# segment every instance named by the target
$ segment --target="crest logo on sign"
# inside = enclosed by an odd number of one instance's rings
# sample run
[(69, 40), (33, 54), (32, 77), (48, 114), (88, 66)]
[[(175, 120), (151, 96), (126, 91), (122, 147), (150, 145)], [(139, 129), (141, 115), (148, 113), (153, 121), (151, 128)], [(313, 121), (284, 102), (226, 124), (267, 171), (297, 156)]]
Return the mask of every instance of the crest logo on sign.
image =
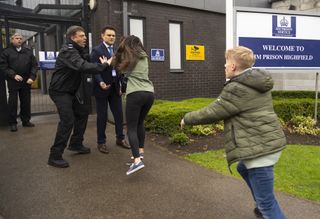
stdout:
[(295, 16), (277, 15), (273, 15), (272, 18), (272, 36), (289, 37), (296, 37), (296, 18)]

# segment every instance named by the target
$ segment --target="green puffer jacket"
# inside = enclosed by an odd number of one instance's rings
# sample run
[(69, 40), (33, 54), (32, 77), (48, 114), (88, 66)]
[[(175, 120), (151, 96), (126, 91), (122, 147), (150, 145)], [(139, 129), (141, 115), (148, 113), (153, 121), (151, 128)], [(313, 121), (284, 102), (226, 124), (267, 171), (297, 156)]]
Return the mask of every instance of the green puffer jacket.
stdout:
[(199, 110), (188, 113), (184, 116), (184, 121), (186, 125), (205, 124), (209, 124), (224, 119), (225, 148), (229, 167), (233, 163), (242, 160), (256, 158), (265, 155), (280, 151), (286, 146), (286, 139), (272, 105), (271, 89), (273, 88), (273, 81), (270, 74), (262, 70), (248, 69), (246, 71), (228, 81), (216, 101), (205, 107)]

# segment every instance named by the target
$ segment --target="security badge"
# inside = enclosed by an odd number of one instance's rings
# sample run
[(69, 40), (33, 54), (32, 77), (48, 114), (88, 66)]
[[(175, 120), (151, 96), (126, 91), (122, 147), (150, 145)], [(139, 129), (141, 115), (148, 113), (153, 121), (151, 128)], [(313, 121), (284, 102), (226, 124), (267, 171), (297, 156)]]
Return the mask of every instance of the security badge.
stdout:
[(112, 72), (112, 77), (116, 77), (116, 71), (113, 67)]

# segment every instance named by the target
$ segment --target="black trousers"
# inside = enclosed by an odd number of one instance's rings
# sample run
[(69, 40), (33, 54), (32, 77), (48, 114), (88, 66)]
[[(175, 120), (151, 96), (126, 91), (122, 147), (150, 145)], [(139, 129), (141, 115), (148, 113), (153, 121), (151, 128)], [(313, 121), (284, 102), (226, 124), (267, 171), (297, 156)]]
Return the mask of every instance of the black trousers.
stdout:
[(124, 137), (123, 130), (123, 119), (122, 100), (118, 93), (117, 95), (116, 89), (113, 84), (109, 89), (110, 89), (106, 97), (102, 97), (96, 96), (96, 101), (97, 123), (96, 121), (97, 129), (97, 142), (98, 144), (102, 144), (106, 143), (106, 134), (105, 134), (107, 122), (108, 114), (108, 102), (112, 113), (114, 118), (115, 126), (116, 138), (119, 139), (123, 140), (125, 136)]
[[(51, 148), (50, 152), (52, 156), (60, 156), (63, 154), (64, 150), (67, 145), (69, 138), (71, 139), (69, 145), (73, 147), (79, 147), (82, 145), (83, 139), (87, 124), (89, 111), (89, 106), (85, 104), (80, 104), (77, 99), (74, 95), (66, 94), (61, 95), (49, 95), (54, 102), (57, 108), (59, 114), (60, 120), (58, 125), (54, 143)], [(72, 136), (70, 137), (72, 131), (73, 130)]]
[(31, 85), (30, 85), (25, 82), (18, 82), (10, 80), (8, 80), (8, 85), (9, 97), (8, 101), (9, 117), (9, 124), (17, 124), (17, 115), (18, 97), (19, 95), (20, 105), (20, 118), (23, 123), (29, 122), (31, 117)]
[(154, 95), (152, 92), (139, 91), (128, 94), (126, 100), (126, 115), (128, 134), (129, 143), (130, 143), (133, 156), (136, 158), (140, 157), (139, 148), (144, 148), (145, 135), (144, 120), (152, 106), (154, 101)]

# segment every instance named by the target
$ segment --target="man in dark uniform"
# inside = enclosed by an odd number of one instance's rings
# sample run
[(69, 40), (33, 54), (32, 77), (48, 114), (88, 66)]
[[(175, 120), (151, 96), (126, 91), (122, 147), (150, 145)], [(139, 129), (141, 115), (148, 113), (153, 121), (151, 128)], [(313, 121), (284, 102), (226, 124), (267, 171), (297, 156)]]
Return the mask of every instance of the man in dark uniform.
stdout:
[(112, 60), (110, 57), (109, 61), (106, 57), (99, 57), (100, 63), (92, 63), (88, 62), (89, 57), (85, 50), (87, 37), (86, 39), (84, 28), (78, 26), (72, 26), (68, 28), (66, 35), (67, 43), (60, 50), (56, 62), (56, 69), (52, 76), (52, 77), (49, 89), (49, 95), (54, 102), (58, 110), (60, 121), (58, 125), (57, 131), (54, 143), (50, 150), (50, 154), (48, 164), (52, 166), (61, 168), (68, 167), (70, 164), (61, 157), (67, 144), (72, 131), (73, 129), (73, 132), (67, 149), (81, 154), (86, 154), (90, 153), (90, 148), (86, 147), (82, 144), (88, 118), (89, 108), (85, 103), (83, 95), (87, 94), (81, 85), (83, 83), (84, 75), (92, 73), (95, 74), (102, 72), (109, 66)]
[(11, 43), (9, 47), (5, 49), (1, 55), (0, 60), (0, 69), (4, 73), (7, 80), (9, 95), (8, 103), (9, 113), (9, 119), (10, 131), (14, 132), (17, 131), (17, 116), (18, 94), (20, 101), (20, 118), (24, 127), (34, 127), (34, 124), (30, 122), (31, 114), (31, 107), (30, 103), (31, 99), (31, 85), (36, 77), (36, 73), (38, 68), (38, 64), (35, 57), (30, 49), (22, 47), (22, 41), (23, 39), (20, 33), (14, 33), (11, 38)]
[[(100, 74), (96, 74), (93, 88), (94, 88), (93, 92), (96, 99), (97, 125), (97, 146), (99, 151), (103, 153), (109, 153), (106, 143), (106, 134), (105, 134), (108, 115), (108, 103), (114, 118), (115, 123), (116, 141), (116, 145), (120, 146), (127, 149), (131, 149), (129, 145), (124, 139), (125, 137), (123, 133), (123, 114), (122, 109), (121, 88), (121, 77), (119, 73), (111, 66), (104, 71)], [(98, 46), (93, 49), (91, 56), (91, 61), (99, 63), (99, 57), (104, 56), (111, 58), (114, 50), (113, 46), (115, 42), (116, 36), (116, 31), (114, 27), (110, 26), (107, 26), (102, 29), (101, 34), (102, 42)]]

